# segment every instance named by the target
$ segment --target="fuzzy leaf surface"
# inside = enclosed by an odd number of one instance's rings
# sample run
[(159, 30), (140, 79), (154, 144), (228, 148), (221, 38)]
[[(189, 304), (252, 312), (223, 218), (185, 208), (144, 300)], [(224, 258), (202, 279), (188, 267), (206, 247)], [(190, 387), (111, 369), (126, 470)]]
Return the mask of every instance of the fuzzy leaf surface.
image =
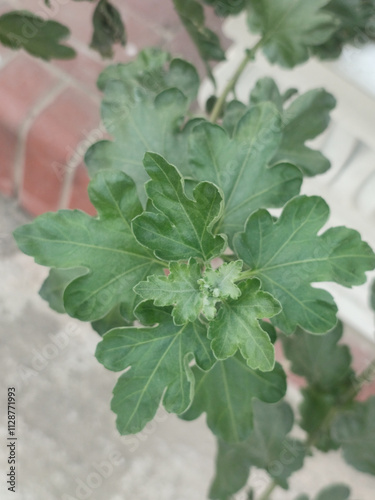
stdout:
[(225, 205), (223, 216), (216, 230), (225, 232), (231, 238), (237, 231), (241, 231), (247, 218), (251, 212), (262, 207), (280, 207), (292, 197), (299, 193), (302, 180), (302, 175), (298, 168), (288, 163), (282, 163), (269, 168), (269, 164), (279, 147), (282, 136), (280, 114), (272, 103), (263, 103), (252, 108), (241, 118), (235, 130), (233, 138), (229, 137), (226, 131), (214, 124), (203, 122), (195, 126), (189, 138), (189, 165), (193, 179), (211, 181), (221, 188), (224, 194)]
[(93, 321), (103, 317), (118, 303), (125, 303), (130, 315), (140, 298), (131, 289), (150, 274), (163, 274), (163, 267), (150, 252), (137, 242), (131, 230), (131, 220), (143, 211), (138, 199), (134, 183), (124, 172), (114, 171), (101, 172), (94, 178), (89, 187), (90, 198), (98, 213), (98, 217), (92, 217), (80, 211), (62, 210), (56, 213), (43, 214), (31, 223), (16, 229), (14, 235), (21, 250), (28, 255), (33, 256), (36, 262), (42, 265), (64, 269), (71, 268), (85, 268), (85, 274), (70, 282), (64, 293), (64, 308), (68, 314), (84, 321)]
[(65, 26), (55, 21), (42, 19), (42, 18), (26, 10), (18, 10), (5, 13), (0, 18), (0, 41), (3, 45), (12, 49), (17, 49), (22, 48), (32, 55), (46, 60), (55, 59), (70, 59), (75, 57), (76, 53), (72, 48), (61, 44), (62, 40), (66, 39), (70, 34), (70, 30)]
[(271, 63), (276, 63), (290, 68), (306, 61), (309, 56), (309, 47), (322, 44), (327, 41), (337, 28), (332, 15), (323, 10), (329, 0), (288, 0), (252, 0), (249, 4), (249, 11), (248, 20), (250, 29), (261, 34), (263, 42), (262, 46), (264, 53)]
[(207, 424), (211, 431), (222, 440), (228, 442), (240, 442), (248, 438), (253, 428), (253, 399), (256, 398), (264, 402), (273, 403), (278, 402), (286, 393), (286, 377), (281, 365), (277, 363), (272, 371), (266, 372), (251, 369), (240, 354), (238, 354), (224, 361), (218, 361), (210, 371), (205, 372), (197, 367), (192, 368), (196, 382), (194, 399), (192, 405), (181, 417), (186, 420), (194, 420), (205, 412), (207, 416)]
[(278, 314), (281, 310), (279, 302), (268, 293), (260, 290), (260, 282), (256, 278), (239, 283), (241, 294), (238, 300), (230, 299), (223, 302), (216, 318), (209, 324), (208, 336), (212, 341), (211, 346), (215, 355), (220, 361), (232, 356), (239, 350), (250, 368), (269, 372), (274, 366), (274, 348), (268, 334), (261, 327), (259, 320), (265, 318), (270, 318)]
[(242, 271), (243, 261), (233, 261), (231, 262), (222, 264), (218, 269), (207, 268), (204, 273), (203, 278), (199, 281), (204, 291), (214, 298), (222, 299), (229, 298), (236, 300), (241, 294), (241, 290), (235, 283), (239, 278)]
[(152, 153), (146, 153), (144, 160), (144, 166), (151, 179), (145, 186), (147, 194), (156, 210), (152, 211), (147, 211), (134, 219), (132, 225), (134, 233), (139, 242), (152, 250), (159, 258), (171, 261), (186, 260), (192, 257), (208, 261), (221, 254), (226, 247), (226, 237), (219, 235), (215, 237), (212, 233), (212, 227), (221, 216), (223, 201), (221, 193), (215, 185), (209, 182), (201, 182), (194, 188), (193, 199), (187, 197), (184, 187), (184, 180), (176, 168), (159, 155)]
[(204, 295), (201, 290), (198, 282), (201, 277), (201, 265), (194, 261), (187, 263), (182, 263), (172, 262), (170, 268), (170, 274), (167, 276), (149, 276), (147, 280), (138, 284), (134, 289), (143, 299), (149, 300), (153, 300), (156, 306), (165, 306), (174, 305), (172, 315), (176, 325), (181, 325), (191, 321), (195, 321), (198, 317), (203, 308), (204, 302)]
[(117, 415), (117, 428), (122, 435), (139, 432), (155, 415), (161, 401), (167, 411), (179, 414), (186, 410), (192, 400), (194, 379), (189, 364), (193, 358), (202, 369), (210, 369), (215, 361), (213, 357), (207, 340), (205, 327), (198, 322), (190, 323), (180, 326), (175, 325), (168, 311), (155, 309), (146, 302), (139, 305), (136, 314), (142, 323), (148, 325), (159, 323), (158, 326), (137, 328), (133, 327), (114, 329), (104, 335), (103, 341), (98, 344), (96, 357), (106, 368), (115, 371), (128, 370), (120, 377), (114, 389), (111, 408)]
[(327, 129), (330, 119), (330, 113), (337, 103), (334, 97), (323, 89), (313, 89), (295, 98), (291, 104), (284, 110), (283, 105), (283, 98), (275, 82), (270, 78), (263, 78), (258, 81), (250, 96), (250, 103), (255, 105), (265, 101), (273, 101), (282, 114), (283, 128), (281, 144), (272, 161), (276, 163), (281, 161), (290, 162), (298, 166), (306, 176), (312, 176), (323, 173), (329, 169), (331, 163), (323, 154), (305, 145), (306, 142), (315, 138)]
[(287, 334), (293, 332), (298, 325), (311, 333), (325, 333), (334, 327), (337, 321), (336, 316), (337, 308), (331, 295), (322, 289), (312, 287), (310, 283), (333, 281), (347, 287), (364, 283), (366, 279), (365, 272), (375, 267), (375, 255), (369, 246), (362, 241), (358, 232), (344, 227), (332, 227), (318, 237), (317, 233), (327, 221), (329, 214), (329, 208), (323, 199), (319, 197), (298, 196), (287, 203), (279, 219), (275, 222), (267, 210), (258, 210), (249, 217), (244, 232), (236, 235), (233, 243), (237, 255), (252, 270), (251, 274), (259, 278), (263, 288), (280, 301), (283, 310), (272, 322)]
[(340, 414), (333, 423), (332, 430), (332, 436), (341, 446), (343, 451), (343, 455), (346, 462), (358, 470), (370, 474), (375, 475), (375, 397), (373, 396), (363, 402), (356, 402), (352, 409)]

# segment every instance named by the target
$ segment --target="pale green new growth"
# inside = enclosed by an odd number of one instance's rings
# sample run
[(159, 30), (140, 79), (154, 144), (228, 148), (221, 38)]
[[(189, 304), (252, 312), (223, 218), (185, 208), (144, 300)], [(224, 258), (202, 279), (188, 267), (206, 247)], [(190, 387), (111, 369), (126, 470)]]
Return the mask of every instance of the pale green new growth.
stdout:
[(281, 311), (279, 302), (268, 293), (260, 291), (260, 282), (256, 278), (239, 283), (241, 294), (238, 300), (230, 299), (223, 302), (216, 318), (209, 324), (208, 336), (212, 341), (211, 346), (215, 355), (219, 360), (223, 360), (234, 355), (239, 350), (251, 368), (266, 371), (272, 370), (274, 366), (274, 348), (268, 335), (260, 326), (259, 319), (273, 317)]

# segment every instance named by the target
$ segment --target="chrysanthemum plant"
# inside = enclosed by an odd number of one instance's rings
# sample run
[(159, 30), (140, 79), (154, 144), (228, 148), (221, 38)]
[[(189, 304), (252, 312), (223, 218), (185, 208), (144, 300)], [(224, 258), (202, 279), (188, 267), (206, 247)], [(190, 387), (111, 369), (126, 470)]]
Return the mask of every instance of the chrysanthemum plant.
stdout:
[[(331, 165), (324, 155), (305, 144), (326, 130), (336, 99), (321, 88), (299, 95), (295, 89), (282, 93), (271, 78), (259, 79), (246, 103), (232, 98), (239, 76), (261, 49), (270, 62), (291, 68), (305, 61), (312, 55), (328, 59), (339, 55), (344, 44), (357, 39), (374, 11), (373, 0), (204, 0), (174, 0), (175, 8), (201, 55), (212, 79), (210, 61), (225, 59), (217, 35), (205, 27), (203, 3), (210, 4), (222, 17), (247, 11), (249, 28), (260, 36), (257, 44), (245, 52), (243, 61), (220, 96), (211, 96), (204, 111), (194, 114), (200, 81), (195, 67), (156, 48), (142, 51), (133, 62), (108, 66), (99, 77), (98, 86), (103, 93), (102, 120), (112, 139), (97, 142), (88, 149), (85, 160), (91, 179), (88, 193), (98, 215), (92, 217), (76, 209), (44, 214), (14, 232), (20, 249), (51, 270), (40, 292), (54, 309), (91, 324), (102, 337), (95, 356), (107, 369), (122, 372), (114, 389), (111, 407), (116, 414), (118, 431), (123, 435), (138, 433), (154, 418), (160, 406), (189, 422), (205, 413), (208, 428), (217, 438), (216, 474), (208, 494), (211, 499), (228, 500), (247, 484), (246, 496), (250, 499), (268, 500), (276, 487), (287, 489), (289, 477), (303, 466), (304, 458), (316, 449), (326, 451), (341, 448), (345, 461), (360, 471), (375, 475), (375, 397), (360, 401), (355, 400), (362, 387), (374, 375), (374, 363), (361, 374), (354, 373), (349, 347), (341, 344), (342, 329), (333, 297), (317, 283), (333, 281), (347, 288), (366, 282), (366, 272), (375, 268), (375, 254), (355, 230), (340, 226), (322, 230), (330, 216), (327, 204), (320, 196), (299, 196), (304, 177), (323, 174)], [(38, 19), (34, 14), (16, 11), (0, 16), (0, 41), (14, 48), (21, 47), (45, 59), (72, 56), (73, 51), (59, 42), (69, 31), (54, 21), (44, 21), (34, 37), (22, 41), (21, 22)], [(117, 8), (105, 0), (96, 4), (92, 46), (108, 57), (115, 42), (125, 43), (126, 31)], [(306, 432), (305, 441), (290, 436), (295, 418), (291, 406), (283, 399), (288, 388), (284, 368), (275, 359), (275, 341), (281, 341), (292, 372), (306, 378), (296, 423)], [(321, 490), (314, 500), (348, 500), (351, 491), (341, 484)], [(266, 470), (271, 480), (260, 493), (247, 482), (252, 466)], [(268, 210), (280, 208), (278, 218)], [(297, 500), (313, 498), (302, 493)]]

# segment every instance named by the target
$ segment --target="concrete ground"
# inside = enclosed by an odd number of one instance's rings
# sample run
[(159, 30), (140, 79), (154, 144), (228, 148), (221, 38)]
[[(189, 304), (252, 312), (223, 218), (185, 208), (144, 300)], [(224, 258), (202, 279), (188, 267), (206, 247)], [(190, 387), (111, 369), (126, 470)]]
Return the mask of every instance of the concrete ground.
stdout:
[[(11, 201), (0, 198), (0, 321), (1, 349), (0, 372), (2, 384), (0, 429), (2, 434), (0, 452), (1, 470), (0, 499), (36, 500), (205, 500), (213, 471), (215, 444), (202, 419), (192, 423), (181, 422), (175, 417), (161, 412), (156, 420), (142, 433), (133, 437), (120, 437), (115, 428), (115, 418), (109, 407), (112, 390), (118, 375), (105, 370), (94, 358), (94, 351), (99, 338), (90, 326), (51, 311), (37, 293), (48, 271), (17, 250), (11, 236), (12, 230), (29, 219)], [(276, 489), (272, 500), (292, 500), (301, 492), (312, 494), (332, 482), (346, 482), (353, 490), (352, 500), (374, 500), (375, 478), (355, 471), (344, 464), (337, 452), (326, 455), (320, 454), (307, 459), (305, 470), (293, 476), (289, 493)], [(17, 483), (16, 494), (7, 491), (5, 475), (8, 470), (6, 440), (6, 390), (12, 386), (16, 387), (17, 405)], [(254, 471), (249, 482), (260, 492), (266, 487), (266, 480), (262, 472)], [(289, 397), (295, 402), (296, 394), (292, 389)], [(236, 496), (236, 500), (246, 500), (243, 493)]]

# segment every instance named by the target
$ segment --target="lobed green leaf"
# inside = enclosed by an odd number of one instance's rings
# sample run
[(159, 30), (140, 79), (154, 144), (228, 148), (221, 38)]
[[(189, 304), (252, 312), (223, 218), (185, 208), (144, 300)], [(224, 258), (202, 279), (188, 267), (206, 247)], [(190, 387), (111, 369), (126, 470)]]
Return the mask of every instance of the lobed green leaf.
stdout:
[(365, 272), (375, 267), (375, 255), (369, 246), (362, 241), (358, 232), (344, 227), (331, 228), (317, 237), (317, 233), (323, 226), (329, 217), (329, 208), (321, 197), (298, 196), (288, 202), (284, 208), (281, 217), (275, 222), (267, 210), (258, 210), (249, 217), (244, 232), (236, 235), (234, 239), (234, 248), (237, 254), (251, 270), (250, 274), (259, 278), (263, 289), (272, 294), (282, 304), (282, 312), (273, 319), (273, 323), (286, 333), (292, 333), (298, 325), (311, 333), (325, 333), (335, 326), (337, 308), (330, 294), (324, 290), (312, 287), (311, 282), (333, 281), (347, 287), (364, 283), (366, 279)]

